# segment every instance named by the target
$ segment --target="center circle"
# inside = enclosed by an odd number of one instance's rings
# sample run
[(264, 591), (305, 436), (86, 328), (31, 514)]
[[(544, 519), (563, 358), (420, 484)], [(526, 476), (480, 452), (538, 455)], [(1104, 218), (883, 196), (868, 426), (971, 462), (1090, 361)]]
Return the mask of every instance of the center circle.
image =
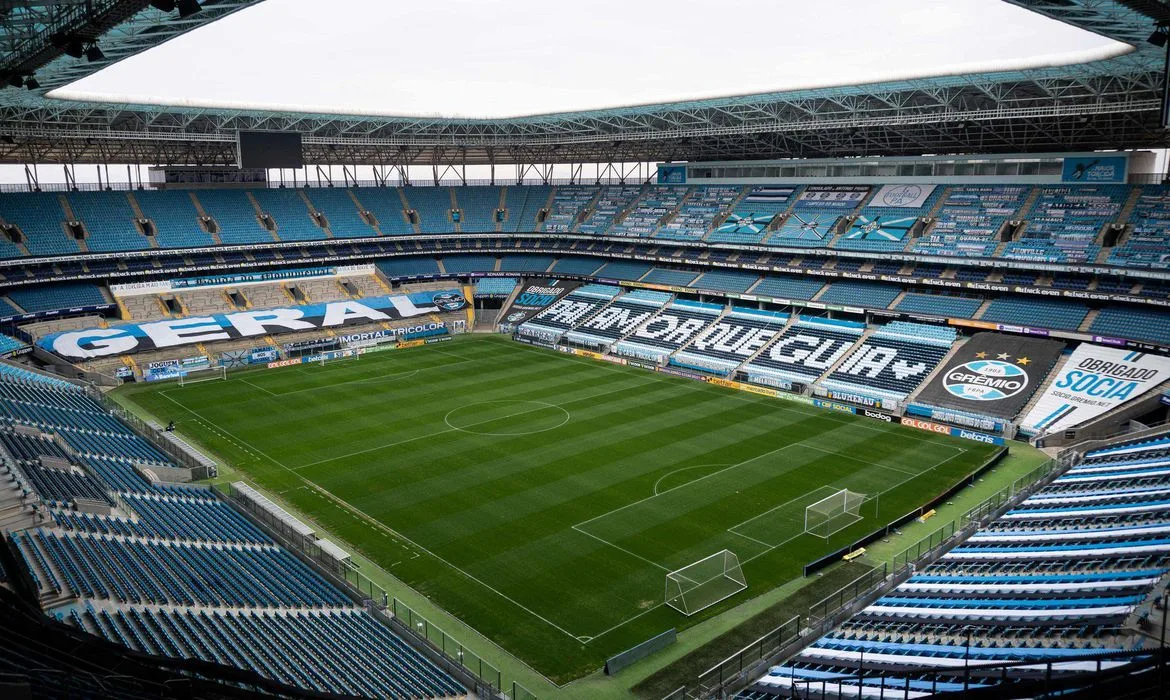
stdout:
[(492, 436), (517, 436), (534, 434), (558, 428), (569, 422), (571, 415), (566, 409), (546, 402), (526, 400), (497, 400), (471, 403), (449, 411), (444, 417), (445, 424), (452, 429), (472, 434)]

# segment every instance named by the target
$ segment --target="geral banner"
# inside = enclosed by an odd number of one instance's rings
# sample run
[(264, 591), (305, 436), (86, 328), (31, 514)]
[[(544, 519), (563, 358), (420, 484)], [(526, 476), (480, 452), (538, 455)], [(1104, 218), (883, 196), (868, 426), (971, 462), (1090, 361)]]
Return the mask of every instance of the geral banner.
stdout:
[(1052, 432), (1076, 426), (1099, 416), (1153, 389), (1170, 377), (1170, 358), (1085, 343), (1077, 347), (1048, 388), (1022, 422), (1023, 428), (1036, 432)]
[(938, 373), (919, 395), (918, 400), (925, 404), (1003, 418), (1011, 420), (1021, 411), (1036, 390), (1065, 346), (1058, 341), (983, 332), (975, 335), (952, 356), (942, 372)]
[(868, 206), (884, 208), (890, 207), (901, 208), (921, 208), (935, 190), (936, 185), (898, 184), (889, 184), (881, 187)]
[(580, 282), (572, 280), (566, 280), (543, 278), (533, 278), (524, 281), (522, 288), (501, 321), (501, 325), (517, 326), (578, 287)]
[(201, 343), (240, 339), (285, 333), (398, 320), (427, 314), (457, 311), (466, 307), (466, 300), (457, 288), (400, 295), (381, 296), (289, 307), (176, 319), (55, 333), (39, 339), (37, 345), (66, 359), (81, 360)]

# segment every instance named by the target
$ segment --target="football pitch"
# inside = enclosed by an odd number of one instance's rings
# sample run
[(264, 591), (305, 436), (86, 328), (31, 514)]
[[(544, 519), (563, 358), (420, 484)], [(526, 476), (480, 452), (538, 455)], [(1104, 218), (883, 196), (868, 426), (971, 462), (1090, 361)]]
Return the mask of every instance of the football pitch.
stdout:
[[(979, 469), (997, 448), (734, 390), (518, 344), (499, 336), (482, 336), (317, 365), (229, 373), (228, 381), (126, 387), (126, 397), (225, 460), (254, 483), (309, 516), (320, 526), (559, 684), (600, 668), (605, 658), (672, 627), (682, 629), (801, 575), (803, 566), (916, 508)], [(666, 574), (727, 548), (741, 562), (748, 589), (689, 618), (664, 604)], [(860, 521), (827, 538), (804, 533), (804, 507), (843, 488), (868, 496)]]

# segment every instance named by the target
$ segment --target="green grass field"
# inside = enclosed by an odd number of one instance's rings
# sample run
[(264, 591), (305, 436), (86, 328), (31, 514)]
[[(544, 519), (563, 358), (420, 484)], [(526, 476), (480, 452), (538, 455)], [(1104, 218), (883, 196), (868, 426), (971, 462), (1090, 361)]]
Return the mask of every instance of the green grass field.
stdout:
[[(801, 575), (803, 565), (921, 505), (981, 467), (995, 448), (792, 403), (530, 347), (493, 335), (364, 356), (361, 360), (231, 373), (228, 381), (125, 387), (124, 396), (163, 421), (174, 419), (178, 428), (327, 530), (560, 685), (595, 670), (611, 655), (671, 627), (685, 628)], [(725, 548), (737, 553), (750, 588), (689, 618), (663, 604), (666, 573)], [(863, 520), (827, 539), (803, 533), (804, 506), (841, 488), (881, 497), (867, 504)]]

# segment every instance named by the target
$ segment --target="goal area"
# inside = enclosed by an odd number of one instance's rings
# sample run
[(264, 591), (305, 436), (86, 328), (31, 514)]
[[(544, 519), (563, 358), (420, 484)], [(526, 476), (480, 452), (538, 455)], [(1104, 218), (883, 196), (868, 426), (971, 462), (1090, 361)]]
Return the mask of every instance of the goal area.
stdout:
[(737, 556), (729, 550), (725, 549), (680, 569), (670, 572), (666, 576), (665, 604), (688, 616), (718, 603), (747, 588), (747, 584)]
[(207, 367), (185, 369), (181, 370), (178, 375), (178, 382), (180, 386), (209, 381), (222, 380), (227, 380), (227, 368), (223, 366), (209, 366)]
[(862, 504), (867, 500), (867, 495), (843, 489), (805, 507), (805, 520), (804, 531), (818, 537), (827, 538), (864, 518), (860, 513)]

